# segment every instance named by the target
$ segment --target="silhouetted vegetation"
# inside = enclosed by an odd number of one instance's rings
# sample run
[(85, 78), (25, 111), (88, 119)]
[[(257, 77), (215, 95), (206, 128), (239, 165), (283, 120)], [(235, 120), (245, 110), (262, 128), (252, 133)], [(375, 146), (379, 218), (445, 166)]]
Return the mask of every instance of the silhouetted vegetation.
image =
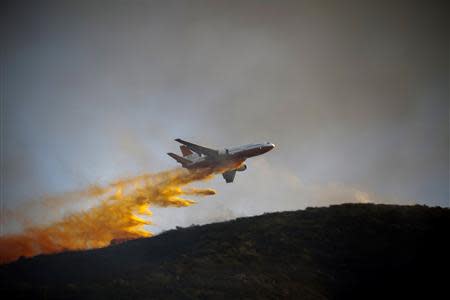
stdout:
[(228, 299), (278, 299), (282, 298), (303, 299), (344, 299), (437, 298), (446, 287), (446, 276), (450, 250), (448, 242), (450, 223), (450, 209), (419, 206), (400, 206), (361, 204), (346, 204), (323, 208), (310, 208), (300, 211), (273, 213), (203, 226), (195, 226), (169, 231), (152, 238), (129, 241), (103, 249), (34, 257), (0, 267), (1, 294), (16, 298), (39, 299), (203, 299), (207, 298)]

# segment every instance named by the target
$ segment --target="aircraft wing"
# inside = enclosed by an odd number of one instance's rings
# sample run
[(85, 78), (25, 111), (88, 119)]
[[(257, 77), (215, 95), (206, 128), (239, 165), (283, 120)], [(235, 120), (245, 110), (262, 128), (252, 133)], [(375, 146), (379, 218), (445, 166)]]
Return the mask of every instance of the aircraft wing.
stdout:
[(205, 147), (188, 142), (181, 139), (176, 139), (174, 140), (186, 146), (193, 151), (197, 153), (212, 157), (217, 157), (218, 155), (218, 151), (216, 150)]
[(235, 173), (236, 175), (236, 170), (232, 170), (230, 171), (225, 172), (221, 175), (223, 175), (223, 177), (227, 183), (230, 183), (234, 181)]

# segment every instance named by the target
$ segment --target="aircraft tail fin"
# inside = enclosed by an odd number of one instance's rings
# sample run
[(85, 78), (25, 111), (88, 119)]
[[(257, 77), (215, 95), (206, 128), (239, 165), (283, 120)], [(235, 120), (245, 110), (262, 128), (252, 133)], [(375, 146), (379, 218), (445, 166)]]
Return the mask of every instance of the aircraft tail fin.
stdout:
[(182, 153), (183, 157), (189, 156), (193, 154), (193, 153), (188, 147), (184, 145), (180, 145), (180, 149)]
[(182, 166), (184, 166), (191, 163), (191, 161), (185, 158), (173, 153), (167, 153), (167, 154), (178, 162), (182, 164)]

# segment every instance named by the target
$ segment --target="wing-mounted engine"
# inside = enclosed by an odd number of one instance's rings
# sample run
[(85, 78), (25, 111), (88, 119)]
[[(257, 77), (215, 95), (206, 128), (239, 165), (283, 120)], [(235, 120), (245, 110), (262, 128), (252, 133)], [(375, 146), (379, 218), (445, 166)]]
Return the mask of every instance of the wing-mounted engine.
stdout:
[(247, 169), (247, 165), (245, 164), (241, 164), (236, 170), (236, 171), (240, 171), (241, 172), (246, 170)]
[(222, 174), (224, 179), (225, 179), (226, 183), (230, 183), (234, 181), (235, 173), (236, 175), (236, 170), (231, 170), (226, 172), (225, 172)]

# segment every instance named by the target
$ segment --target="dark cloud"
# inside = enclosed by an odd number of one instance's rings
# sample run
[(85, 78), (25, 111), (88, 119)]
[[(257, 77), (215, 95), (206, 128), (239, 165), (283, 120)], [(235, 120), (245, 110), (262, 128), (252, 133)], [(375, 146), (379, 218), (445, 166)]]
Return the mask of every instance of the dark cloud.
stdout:
[[(6, 72), (2, 118), (4, 134), (3, 145), (6, 201), (13, 202), (26, 198), (21, 187), (25, 184), (35, 191), (60, 192), (88, 181), (103, 181), (148, 169), (154, 171), (171, 166), (172, 162), (164, 157), (164, 153), (175, 148), (171, 138), (182, 137), (215, 147), (270, 139), (279, 147), (266, 158), (274, 173), (291, 174), (305, 184), (328, 186), (332, 183), (346, 190), (377, 195), (377, 201), (417, 202), (432, 205), (449, 205), (449, 173), (448, 10), (444, 2), (400, 1), (279, 1), (275, 2), (243, 1), (43, 1), (33, 4), (13, 1), (8, 8), (6, 57), (2, 64)], [(226, 189), (237, 201), (232, 211), (242, 214), (277, 209), (275, 204), (250, 208), (251, 198), (266, 199), (264, 194), (236, 183), (235, 190)], [(238, 177), (238, 181), (255, 177), (270, 190), (279, 191), (274, 197), (294, 199), (299, 192), (295, 188), (278, 190), (282, 184), (269, 171), (263, 179), (253, 172), (250, 160), (248, 173)], [(308, 201), (304, 195), (302, 202), (279, 204), (280, 209), (302, 207)]]

